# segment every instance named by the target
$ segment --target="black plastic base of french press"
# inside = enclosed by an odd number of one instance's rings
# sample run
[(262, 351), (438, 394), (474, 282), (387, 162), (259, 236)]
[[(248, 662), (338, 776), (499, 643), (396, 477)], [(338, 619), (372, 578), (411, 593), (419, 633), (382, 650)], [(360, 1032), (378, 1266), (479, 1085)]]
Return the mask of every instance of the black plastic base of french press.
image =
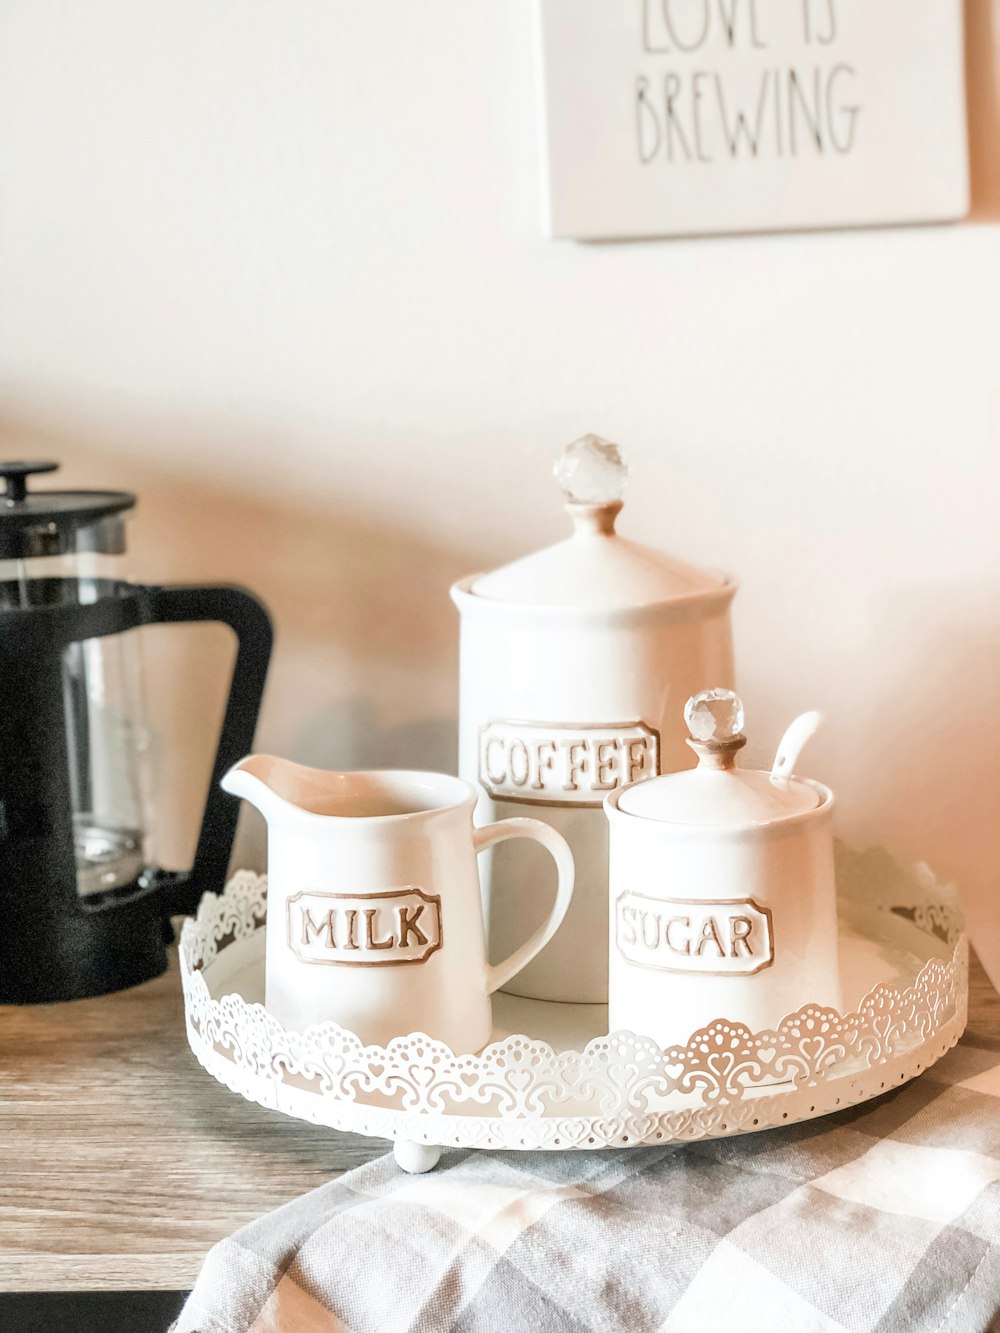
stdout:
[(32, 1004), (53, 1003), (98, 996), (137, 986), (162, 974), (167, 968), (166, 944), (170, 941), (169, 923), (164, 923), (157, 900), (143, 895), (129, 903), (130, 893), (143, 894), (139, 883), (118, 890), (113, 901), (87, 906), (84, 900), (75, 912), (45, 913), (37, 902), (29, 930), (23, 921), (16, 932), (0, 932), (0, 1004)]

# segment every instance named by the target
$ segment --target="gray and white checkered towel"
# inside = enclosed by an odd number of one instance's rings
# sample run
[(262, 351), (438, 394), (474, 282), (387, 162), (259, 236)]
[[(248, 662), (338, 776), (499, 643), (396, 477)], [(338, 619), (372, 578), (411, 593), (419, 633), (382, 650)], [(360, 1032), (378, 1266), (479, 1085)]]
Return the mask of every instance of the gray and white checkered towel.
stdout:
[(919, 1079), (873, 1102), (818, 1120), (769, 1132), (677, 1147), (563, 1154), (447, 1152), (434, 1173), (404, 1176), (389, 1157), (370, 1163), (242, 1229), (213, 1249), (176, 1327), (178, 1333), (403, 1333), (585, 1330), (770, 1333), (903, 1333), (971, 1333), (1000, 1328), (1000, 1051), (963, 1043)]

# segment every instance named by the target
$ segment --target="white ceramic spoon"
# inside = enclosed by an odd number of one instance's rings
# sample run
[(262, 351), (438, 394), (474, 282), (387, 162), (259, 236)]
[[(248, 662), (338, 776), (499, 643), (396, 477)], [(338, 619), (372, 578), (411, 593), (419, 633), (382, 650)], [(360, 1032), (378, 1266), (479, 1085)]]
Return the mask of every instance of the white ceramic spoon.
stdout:
[(823, 716), (814, 710), (798, 716), (787, 728), (779, 743), (770, 774), (772, 782), (780, 786), (786, 786), (795, 769), (801, 751), (820, 725)]

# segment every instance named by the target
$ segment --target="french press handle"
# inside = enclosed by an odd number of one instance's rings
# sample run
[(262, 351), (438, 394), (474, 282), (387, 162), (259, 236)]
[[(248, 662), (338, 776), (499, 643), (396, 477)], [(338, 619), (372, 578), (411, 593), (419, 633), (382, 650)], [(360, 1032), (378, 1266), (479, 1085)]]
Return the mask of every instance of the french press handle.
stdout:
[(191, 871), (162, 875), (159, 891), (164, 916), (193, 913), (205, 890), (220, 891), (224, 883), (236, 830), (240, 804), (225, 794), (219, 785), (223, 774), (251, 750), (273, 642), (273, 628), (269, 614), (260, 601), (246, 590), (233, 586), (149, 587), (149, 623), (216, 622), (233, 629), (238, 645), (225, 712)]

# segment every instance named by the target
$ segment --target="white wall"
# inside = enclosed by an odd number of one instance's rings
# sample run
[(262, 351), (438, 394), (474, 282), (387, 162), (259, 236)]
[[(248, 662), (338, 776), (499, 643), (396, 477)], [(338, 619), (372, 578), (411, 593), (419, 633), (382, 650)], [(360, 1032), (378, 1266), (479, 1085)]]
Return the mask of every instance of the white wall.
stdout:
[[(531, 24), (528, 0), (214, 0), (0, 0), (0, 438), (4, 454), (57, 454), (71, 482), (139, 488), (143, 497), (135, 548), (146, 576), (243, 580), (271, 601), (281, 636), (259, 744), (322, 765), (453, 762), (456, 626), (446, 591), (451, 578), (552, 540), (565, 529), (549, 461), (559, 444), (593, 428), (627, 447), (635, 481), (621, 527), (631, 536), (737, 573), (743, 585), (735, 606), (739, 673), (760, 755), (797, 710), (818, 705), (828, 716), (807, 767), (838, 789), (843, 833), (932, 863), (1000, 917), (1000, 394), (1000, 198), (996, 0), (969, 3), (978, 223), (953, 227), (585, 247), (541, 240), (537, 203)], [(166, 742), (190, 741), (169, 760), (162, 802), (165, 854), (180, 856), (206, 764), (206, 735), (221, 691), (211, 635), (170, 654), (159, 631), (154, 687)], [(163, 692), (173, 670), (185, 671), (180, 697)]]

